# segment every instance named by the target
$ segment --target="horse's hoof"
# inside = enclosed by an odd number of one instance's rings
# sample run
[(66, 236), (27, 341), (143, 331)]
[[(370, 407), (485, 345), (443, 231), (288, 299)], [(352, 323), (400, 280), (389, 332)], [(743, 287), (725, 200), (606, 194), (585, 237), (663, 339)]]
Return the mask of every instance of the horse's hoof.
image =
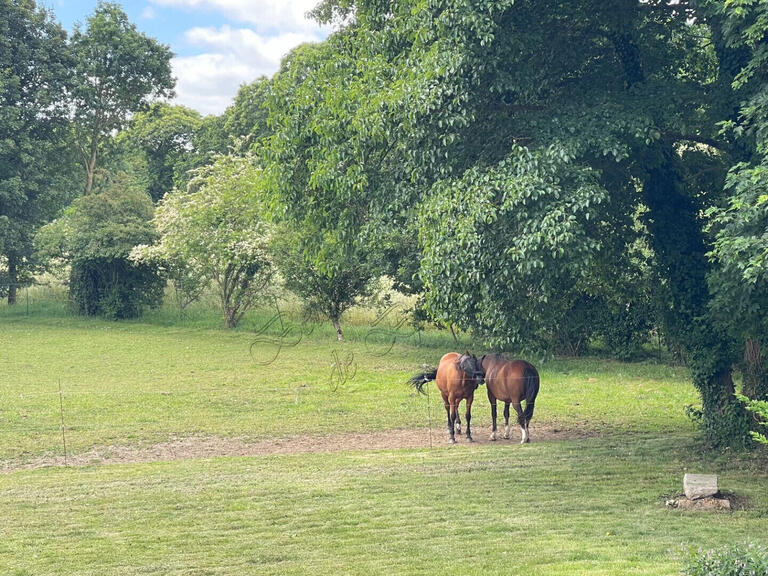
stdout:
[(509, 434), (504, 434), (503, 437), (504, 439), (508, 440), (510, 438)]
[(471, 436), (467, 436), (467, 442), (472, 443), (474, 442), (473, 438)]
[(495, 441), (497, 440), (497, 436), (495, 432), (490, 435), (490, 441)]
[(453, 438), (449, 438), (448, 441), (449, 444), (456, 444), (456, 440)]

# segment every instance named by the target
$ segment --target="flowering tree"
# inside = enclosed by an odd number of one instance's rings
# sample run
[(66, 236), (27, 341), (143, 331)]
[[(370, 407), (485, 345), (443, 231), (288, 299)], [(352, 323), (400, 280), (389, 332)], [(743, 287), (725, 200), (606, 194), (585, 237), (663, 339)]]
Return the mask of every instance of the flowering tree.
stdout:
[(249, 308), (268, 291), (273, 269), (268, 250), (270, 227), (261, 217), (261, 203), (258, 198), (261, 185), (261, 171), (253, 165), (252, 157), (220, 156), (211, 164), (197, 170), (186, 192), (175, 190), (165, 196), (159, 205), (154, 220), (160, 239), (155, 245), (136, 247), (131, 256), (138, 260), (161, 261), (176, 289), (182, 307), (195, 299), (210, 282), (216, 287), (227, 327), (234, 328)]

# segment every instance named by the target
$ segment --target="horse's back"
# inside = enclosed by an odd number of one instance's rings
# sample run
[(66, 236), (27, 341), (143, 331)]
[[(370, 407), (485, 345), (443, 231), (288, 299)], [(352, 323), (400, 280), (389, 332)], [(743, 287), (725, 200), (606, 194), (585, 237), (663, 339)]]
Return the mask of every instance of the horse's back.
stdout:
[(530, 378), (534, 378), (538, 387), (538, 373), (535, 367), (531, 363), (524, 360), (508, 360), (497, 366), (491, 375), (486, 377), (486, 384), (488, 393), (497, 399), (507, 402), (519, 402), (526, 394), (526, 380)]

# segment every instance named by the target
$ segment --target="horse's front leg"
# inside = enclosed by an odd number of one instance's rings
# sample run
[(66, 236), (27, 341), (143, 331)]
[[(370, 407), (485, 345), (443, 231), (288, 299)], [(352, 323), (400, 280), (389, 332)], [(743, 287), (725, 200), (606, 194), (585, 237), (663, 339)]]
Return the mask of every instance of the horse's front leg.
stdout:
[(462, 425), (460, 418), (459, 407), (460, 401), (458, 401), (456, 406), (455, 417), (455, 430), (456, 434), (461, 434), (461, 423)]
[(455, 444), (454, 427), (454, 419), (455, 411), (452, 410), (452, 403), (447, 396), (443, 396), (444, 403), (447, 414), (447, 425), (449, 437), (448, 443)]
[(466, 414), (465, 412), (466, 420), (466, 437), (468, 442), (473, 442), (473, 439), (471, 435), (470, 423), (471, 421), (471, 406), (473, 401), (473, 397), (471, 396), (466, 399)]
[(505, 422), (505, 426), (504, 439), (510, 439), (510, 428), (509, 424), (510, 408), (510, 403), (505, 401), (504, 414)]

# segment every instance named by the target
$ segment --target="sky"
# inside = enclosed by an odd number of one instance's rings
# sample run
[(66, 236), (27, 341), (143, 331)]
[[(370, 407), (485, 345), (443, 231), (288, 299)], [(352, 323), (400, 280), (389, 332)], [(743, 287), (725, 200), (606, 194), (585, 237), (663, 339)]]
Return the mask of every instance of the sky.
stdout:
[[(270, 76), (277, 71), (282, 57), (291, 49), (301, 43), (322, 40), (331, 31), (304, 16), (319, 0), (126, 0), (120, 3), (132, 22), (143, 32), (170, 46), (175, 55), (172, 64), (177, 81), (175, 102), (192, 108), (203, 114), (221, 114), (232, 101), (240, 85), (250, 82), (263, 75)], [(97, 0), (38, 0), (38, 5), (51, 9), (64, 28), (71, 32), (77, 22), (84, 24), (97, 4)]]

